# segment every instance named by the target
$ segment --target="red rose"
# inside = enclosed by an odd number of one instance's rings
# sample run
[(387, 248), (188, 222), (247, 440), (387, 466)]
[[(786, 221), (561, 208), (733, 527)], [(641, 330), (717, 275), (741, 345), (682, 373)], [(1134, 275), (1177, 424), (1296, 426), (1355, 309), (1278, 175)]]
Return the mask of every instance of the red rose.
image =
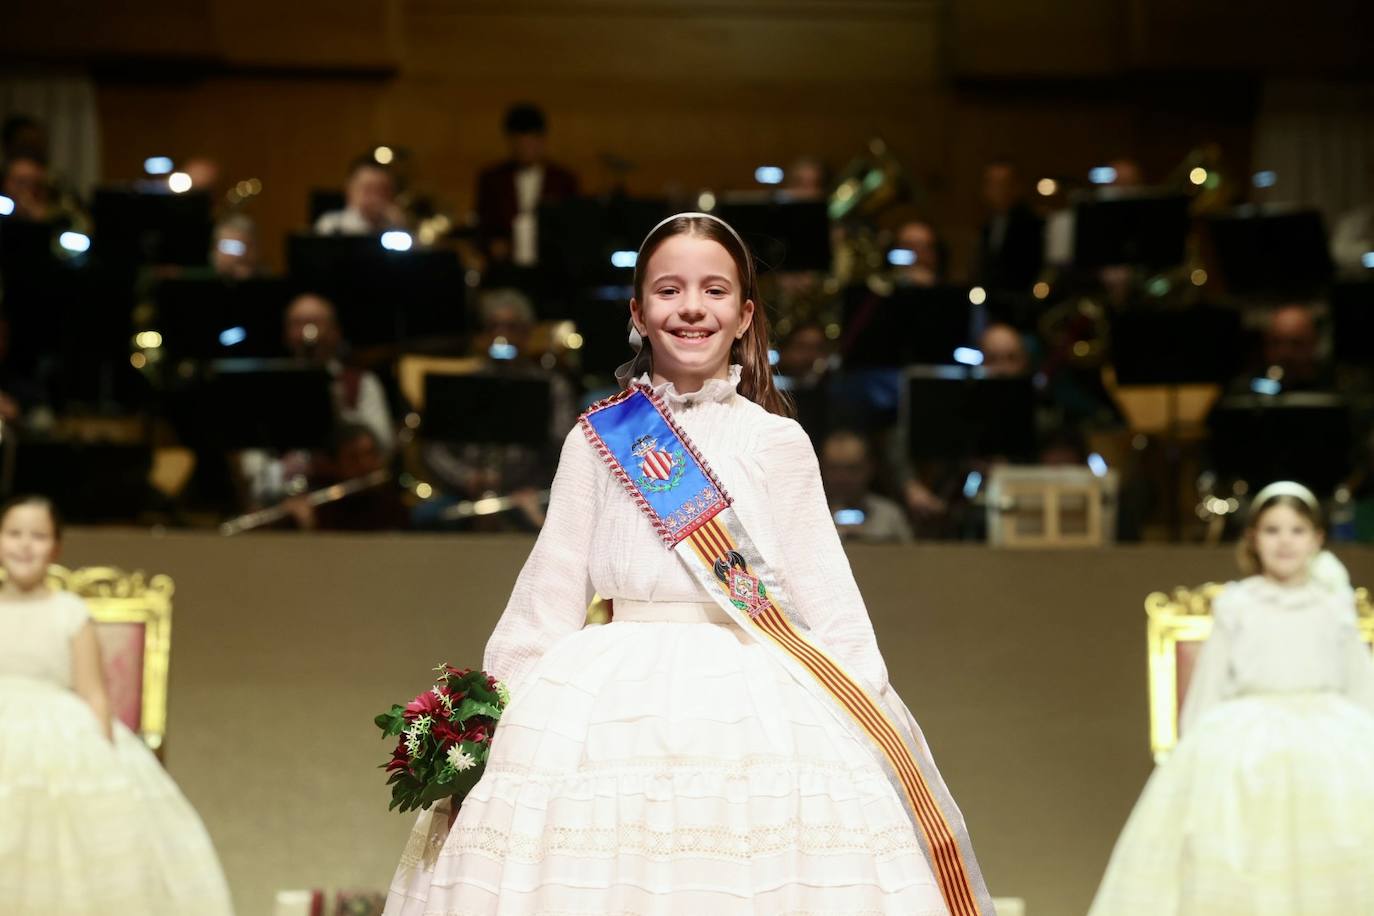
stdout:
[(488, 742), (489, 738), (489, 733), (486, 725), (478, 725), (470, 728), (461, 735), (461, 740), (475, 743), (484, 744)]

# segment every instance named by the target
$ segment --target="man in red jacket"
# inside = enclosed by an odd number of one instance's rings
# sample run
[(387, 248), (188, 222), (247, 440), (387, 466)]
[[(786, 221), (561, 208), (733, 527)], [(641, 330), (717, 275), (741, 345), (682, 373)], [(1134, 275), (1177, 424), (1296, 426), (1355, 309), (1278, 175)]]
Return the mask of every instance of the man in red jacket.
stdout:
[(481, 236), (487, 253), (493, 263), (508, 263), (518, 267), (536, 266), (538, 249), (537, 216), (539, 205), (578, 195), (578, 179), (572, 172), (546, 160), (546, 117), (536, 105), (521, 103), (511, 107), (505, 116), (504, 127), (512, 153), (506, 161), (486, 168), (478, 175), (477, 206)]

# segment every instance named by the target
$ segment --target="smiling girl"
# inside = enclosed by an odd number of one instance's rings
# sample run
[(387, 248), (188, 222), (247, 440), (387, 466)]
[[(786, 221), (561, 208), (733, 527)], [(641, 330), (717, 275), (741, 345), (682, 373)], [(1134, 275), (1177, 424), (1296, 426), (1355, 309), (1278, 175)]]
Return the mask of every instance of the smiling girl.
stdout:
[(1257, 494), (1240, 548), (1242, 566), (1253, 575), (1227, 586), (1213, 602), (1214, 629), (1199, 657), (1180, 719), (1182, 738), (1170, 759), (1155, 771), (1120, 837), (1090, 915), (1195, 914), (1210, 916), (1320, 916), (1374, 912), (1374, 883), (1369, 864), (1374, 836), (1374, 662), (1358, 635), (1354, 598), (1345, 569), (1323, 547), (1322, 516), (1315, 495), (1297, 483), (1280, 482)]
[[(773, 382), (768, 360), (768, 331), (752, 257), (733, 228), (706, 214), (680, 214), (651, 230), (638, 254), (630, 313), (640, 347), (621, 395), (593, 407), (565, 441), (547, 520), (486, 650), (485, 668), (508, 684), (513, 699), (499, 724), (486, 771), (448, 829), (446, 812), (421, 814), (393, 884), (386, 914), (831, 914), (992, 914), (962, 821), (906, 708), (895, 693), (823, 495), (815, 453)], [(614, 623), (583, 629), (585, 610), (593, 591), (614, 599)]]
[(80, 597), (51, 589), (46, 584), (48, 569), (59, 553), (62, 531), (55, 509), (45, 498), (17, 497), (0, 508), (0, 561), (6, 573), (0, 599), (0, 910), (8, 916), (102, 916), (115, 913), (178, 916), (189, 913), (225, 916), (232, 912), (224, 875), (201, 821), (151, 751), (110, 712), (95, 629)]

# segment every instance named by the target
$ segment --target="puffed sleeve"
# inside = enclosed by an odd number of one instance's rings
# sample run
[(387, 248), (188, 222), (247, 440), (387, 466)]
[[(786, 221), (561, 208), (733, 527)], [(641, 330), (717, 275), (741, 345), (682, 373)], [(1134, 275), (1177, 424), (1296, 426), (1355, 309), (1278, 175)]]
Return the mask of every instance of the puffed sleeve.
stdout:
[(64, 634), (69, 638), (74, 637), (90, 618), (89, 611), (85, 602), (77, 595), (65, 591), (57, 593), (59, 622)]
[(1225, 588), (1212, 602), (1213, 629), (1211, 634), (1201, 650), (1189, 684), (1180, 718), (1180, 735), (1184, 736), (1190, 733), (1200, 719), (1218, 703), (1230, 697), (1233, 691), (1231, 672), (1231, 648), (1243, 598), (1239, 586), (1233, 583)]
[(1364, 642), (1359, 632), (1353, 594), (1340, 596), (1341, 636), (1344, 668), (1343, 685), (1344, 693), (1353, 701), (1374, 713), (1374, 660), (1369, 645)]
[(552, 488), (546, 521), (519, 576), (508, 603), (485, 649), (484, 669), (507, 684), (513, 692), (553, 641), (582, 627), (592, 592), (589, 575), (589, 554), (598, 505), (606, 476), (580, 426), (576, 424), (565, 440)]
[(883, 693), (888, 685), (888, 673), (876, 642), (873, 628), (834, 523), (823, 490), (817, 458), (810, 441), (798, 423), (776, 419), (770, 426), (760, 459), (765, 464), (765, 484), (770, 512), (780, 554), (769, 558), (789, 600), (823, 648), (827, 649), (849, 672), (876, 693)]

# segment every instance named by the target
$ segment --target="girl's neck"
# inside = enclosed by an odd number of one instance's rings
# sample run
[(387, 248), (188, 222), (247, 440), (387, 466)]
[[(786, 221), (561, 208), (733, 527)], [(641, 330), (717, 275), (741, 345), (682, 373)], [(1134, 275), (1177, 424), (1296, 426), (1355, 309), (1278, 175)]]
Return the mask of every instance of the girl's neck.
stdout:
[(1286, 578), (1279, 577), (1267, 571), (1262, 571), (1261, 576), (1267, 581), (1278, 586), (1289, 588), (1303, 586), (1308, 580), (1310, 575), (1308, 571), (1304, 569)]
[(656, 386), (665, 383), (671, 383), (678, 394), (683, 395), (694, 393), (700, 390), (710, 379), (729, 380), (729, 363), (727, 359), (716, 371), (702, 374), (692, 373), (675, 373), (671, 375), (661, 373), (655, 370), (651, 376), (651, 383)]
[(7, 578), (0, 587), (0, 599), (14, 601), (31, 600), (48, 596), (49, 592), (45, 582), (41, 580), (31, 583), (17, 583), (11, 578)]

